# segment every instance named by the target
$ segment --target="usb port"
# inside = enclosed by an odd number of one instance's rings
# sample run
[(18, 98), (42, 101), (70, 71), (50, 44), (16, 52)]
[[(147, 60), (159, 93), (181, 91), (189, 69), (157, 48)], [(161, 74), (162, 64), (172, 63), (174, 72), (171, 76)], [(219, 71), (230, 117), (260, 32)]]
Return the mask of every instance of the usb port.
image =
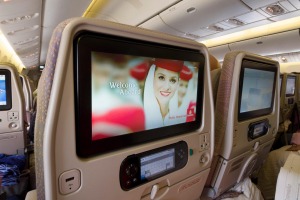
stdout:
[(71, 178), (67, 178), (65, 181), (67, 182), (75, 180), (74, 179), (74, 177), (69, 177)]

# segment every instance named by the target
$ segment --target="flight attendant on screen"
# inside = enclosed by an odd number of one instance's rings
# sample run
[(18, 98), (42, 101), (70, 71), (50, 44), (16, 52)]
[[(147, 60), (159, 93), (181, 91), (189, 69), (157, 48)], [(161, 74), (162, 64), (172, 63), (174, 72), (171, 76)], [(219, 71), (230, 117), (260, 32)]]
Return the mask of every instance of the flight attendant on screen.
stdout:
[(183, 61), (163, 59), (155, 59), (149, 71), (145, 82), (144, 95), (144, 108), (146, 120), (146, 129), (151, 129), (171, 125), (176, 123), (176, 116), (178, 108), (178, 94), (179, 78), (180, 72), (183, 66)]
[(191, 96), (193, 93), (193, 84), (191, 80), (193, 76), (193, 72), (188, 67), (184, 65), (180, 73), (180, 78), (178, 90), (178, 113), (177, 115), (178, 123), (182, 123), (186, 122), (187, 116), (187, 110), (191, 101), (193, 100)]

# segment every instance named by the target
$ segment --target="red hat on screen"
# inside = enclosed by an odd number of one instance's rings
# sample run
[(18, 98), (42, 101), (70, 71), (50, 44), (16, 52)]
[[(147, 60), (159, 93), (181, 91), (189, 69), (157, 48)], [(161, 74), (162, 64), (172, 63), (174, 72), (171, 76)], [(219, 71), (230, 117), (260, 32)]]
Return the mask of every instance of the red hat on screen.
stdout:
[(134, 67), (130, 70), (130, 75), (134, 78), (138, 80), (144, 80), (149, 70), (150, 66), (149, 67), (149, 62), (144, 62)]
[(183, 66), (183, 61), (176, 60), (162, 59), (156, 59), (153, 64), (154, 64), (158, 67), (169, 70), (175, 72), (180, 72)]
[(188, 81), (192, 78), (193, 74), (191, 70), (186, 66), (184, 65), (180, 73), (180, 79), (183, 80)]

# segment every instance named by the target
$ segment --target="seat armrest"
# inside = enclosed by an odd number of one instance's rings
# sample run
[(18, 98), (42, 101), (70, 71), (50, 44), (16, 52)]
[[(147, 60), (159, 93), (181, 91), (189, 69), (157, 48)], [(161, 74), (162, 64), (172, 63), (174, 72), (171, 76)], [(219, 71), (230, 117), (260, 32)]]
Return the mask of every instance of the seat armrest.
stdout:
[(0, 190), (0, 200), (6, 200), (6, 192), (1, 192)]
[(26, 195), (25, 200), (37, 200), (37, 194), (36, 190), (33, 190), (29, 191)]

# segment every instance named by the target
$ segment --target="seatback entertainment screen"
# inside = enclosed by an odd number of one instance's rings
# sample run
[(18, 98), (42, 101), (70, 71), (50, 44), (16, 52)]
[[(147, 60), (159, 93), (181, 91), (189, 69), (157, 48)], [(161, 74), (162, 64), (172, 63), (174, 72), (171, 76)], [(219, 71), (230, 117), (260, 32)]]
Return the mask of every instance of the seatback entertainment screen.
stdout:
[(287, 78), (286, 87), (286, 94), (287, 98), (289, 96), (294, 96), (295, 94), (296, 78), (296, 76), (289, 76), (288, 74)]
[(276, 82), (277, 73), (276, 68), (266, 64), (244, 60), (243, 62), (240, 79), (240, 92), (239, 103), (240, 101), (239, 108), (239, 118), (258, 117), (272, 112)]
[(83, 32), (74, 39), (75, 70), (75, 95), (76, 113), (77, 155), (85, 157), (94, 154), (99, 154), (156, 140), (190, 132), (199, 128), (201, 124), (203, 95), (204, 55), (198, 50), (188, 49), (176, 46), (166, 45), (126, 38), (100, 34), (94, 34), (90, 32)]
[(11, 109), (11, 89), (10, 76), (10, 72), (7, 70), (1, 69), (0, 72), (0, 111), (7, 110)]
[(187, 122), (195, 121), (197, 100), (198, 70), (199, 62), (192, 62), (151, 57), (132, 56), (119, 54), (111, 54), (100, 52), (92, 52), (92, 139), (95, 140), (148, 130), (154, 129)]
[(0, 75), (0, 105), (7, 105), (7, 101), (6, 88), (6, 79), (5, 75)]

